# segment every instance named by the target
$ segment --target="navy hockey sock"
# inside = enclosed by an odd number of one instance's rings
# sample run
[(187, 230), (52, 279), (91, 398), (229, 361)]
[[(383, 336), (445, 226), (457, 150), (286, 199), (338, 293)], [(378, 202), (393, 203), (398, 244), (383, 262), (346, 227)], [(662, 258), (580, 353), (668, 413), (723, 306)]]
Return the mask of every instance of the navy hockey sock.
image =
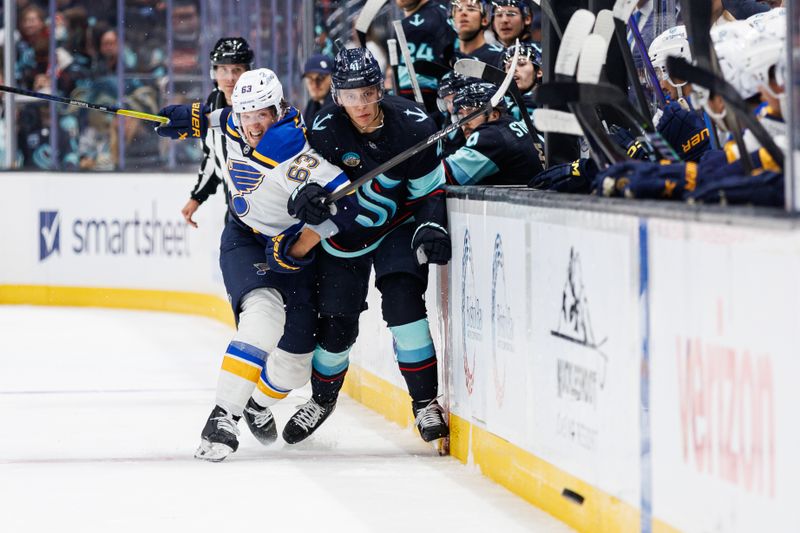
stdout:
[(323, 375), (316, 370), (312, 371), (311, 381), (314, 401), (320, 405), (326, 405), (336, 401), (343, 384), (347, 369), (347, 368), (334, 375), (330, 376)]
[(398, 364), (401, 372), (406, 382), (409, 393), (411, 397), (415, 402), (424, 401), (428, 402), (432, 399), (436, 398), (438, 394), (438, 383), (437, 360), (435, 355), (422, 361), (411, 363), (398, 362)]

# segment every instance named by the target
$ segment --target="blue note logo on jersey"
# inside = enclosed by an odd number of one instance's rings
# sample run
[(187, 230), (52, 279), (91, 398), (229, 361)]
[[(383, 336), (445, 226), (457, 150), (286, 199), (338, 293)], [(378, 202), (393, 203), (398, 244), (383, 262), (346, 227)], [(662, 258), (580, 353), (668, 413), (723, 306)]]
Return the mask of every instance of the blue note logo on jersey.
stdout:
[(54, 253), (58, 252), (60, 256), (60, 219), (58, 211), (40, 211), (39, 216), (39, 261), (42, 261)]
[(232, 206), (236, 214), (241, 217), (245, 216), (249, 212), (250, 204), (244, 196), (251, 193), (259, 187), (263, 181), (264, 175), (258, 170), (246, 162), (231, 159), (228, 164), (228, 167), (232, 182), (236, 190), (231, 195)]
[(342, 157), (342, 162), (346, 165), (350, 167), (356, 167), (361, 163), (361, 159), (358, 153), (352, 152), (346, 152)]

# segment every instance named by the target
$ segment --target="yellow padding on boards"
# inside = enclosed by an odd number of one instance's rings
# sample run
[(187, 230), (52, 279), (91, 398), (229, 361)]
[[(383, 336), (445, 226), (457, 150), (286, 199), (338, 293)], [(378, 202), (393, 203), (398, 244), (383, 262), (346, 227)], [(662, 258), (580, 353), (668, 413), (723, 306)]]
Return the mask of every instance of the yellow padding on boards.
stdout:
[(261, 372), (261, 368), (241, 361), (226, 355), (224, 358), (221, 366), (222, 370), (226, 371), (236, 376), (256, 384), (258, 380)]
[(343, 387), (343, 391), (352, 398), (379, 413), (389, 420), (403, 427), (413, 426), (414, 419), (411, 407), (411, 400), (409, 394), (404, 390), (374, 375), (355, 365), (351, 364), (347, 373)]
[(147, 310), (182, 313), (209, 317), (234, 327), (233, 315), (229, 303), (215, 295), (175, 291), (111, 288), (22, 285), (0, 285), (0, 304), (25, 305), (70, 306), (103, 307)]
[(264, 384), (262, 380), (258, 380), (257, 385), (257, 389), (267, 396), (273, 398), (278, 399), (282, 399), (286, 397), (289, 393), (281, 393), (269, 388)]

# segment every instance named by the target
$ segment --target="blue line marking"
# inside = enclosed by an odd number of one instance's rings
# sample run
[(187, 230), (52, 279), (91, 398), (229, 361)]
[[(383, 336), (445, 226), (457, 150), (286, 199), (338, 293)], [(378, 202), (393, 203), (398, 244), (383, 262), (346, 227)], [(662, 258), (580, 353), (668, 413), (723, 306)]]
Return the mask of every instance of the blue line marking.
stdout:
[(641, 517), (640, 526), (642, 533), (652, 533), (652, 468), (651, 445), (650, 406), (650, 348), (649, 344), (650, 328), (649, 277), (649, 241), (647, 219), (639, 219), (639, 252), (640, 282), (639, 299), (641, 314), (640, 318), (641, 338), (640, 407), (640, 477), (641, 481), (640, 496)]

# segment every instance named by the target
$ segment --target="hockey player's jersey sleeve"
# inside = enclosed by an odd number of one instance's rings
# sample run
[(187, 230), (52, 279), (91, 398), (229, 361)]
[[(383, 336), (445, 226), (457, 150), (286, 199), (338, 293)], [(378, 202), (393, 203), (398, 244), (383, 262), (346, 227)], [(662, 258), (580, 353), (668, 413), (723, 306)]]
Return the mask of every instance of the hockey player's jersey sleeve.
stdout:
[(461, 185), (473, 185), (498, 172), (499, 168), (497, 162), (506, 148), (503, 144), (503, 139), (496, 135), (494, 128), (480, 128), (471, 134), (465, 145), (443, 160), (443, 166), (446, 180), (448, 184)]
[[(288, 176), (291, 180), (293, 175), (298, 179), (306, 179), (310, 182), (322, 186), (329, 195), (337, 192), (347, 187), (350, 183), (348, 176), (336, 166), (330, 163), (314, 150), (309, 147), (307, 151), (296, 158), (288, 172)], [(324, 239), (332, 236), (348, 228), (354, 221), (358, 213), (358, 203), (354, 192), (341, 198), (335, 202), (334, 214), (330, 219), (318, 225), (310, 227)]]
[(419, 224), (426, 222), (434, 222), (442, 226), (446, 226), (446, 213), (444, 188), (445, 182), (444, 173), (435, 146), (431, 146), (417, 156), (409, 174), (408, 185), (408, 203), (415, 213), (415, 218)]

